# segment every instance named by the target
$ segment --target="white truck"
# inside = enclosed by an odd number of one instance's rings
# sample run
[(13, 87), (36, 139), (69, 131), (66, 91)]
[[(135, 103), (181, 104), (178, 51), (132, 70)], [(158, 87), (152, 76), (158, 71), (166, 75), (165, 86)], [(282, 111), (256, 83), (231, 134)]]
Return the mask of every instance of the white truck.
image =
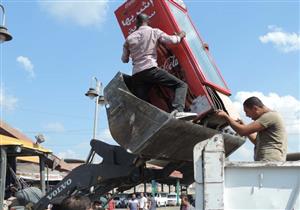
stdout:
[(164, 193), (163, 192), (159, 193), (156, 193), (155, 196), (155, 200), (158, 208), (159, 207), (163, 206), (166, 207), (167, 205), (167, 197), (168, 193)]
[(179, 195), (176, 195), (178, 194), (174, 192), (169, 194), (168, 193), (167, 200), (167, 205), (170, 206), (177, 206), (178, 203), (180, 205), (181, 204), (181, 200)]
[(194, 148), (194, 176), (196, 184), (196, 210), (221, 209), (261, 209), (278, 209), (293, 210), (300, 209), (300, 161), (270, 162), (232, 162), (225, 160), (224, 151), (224, 143), (222, 135), (217, 135), (205, 141), (198, 143)]

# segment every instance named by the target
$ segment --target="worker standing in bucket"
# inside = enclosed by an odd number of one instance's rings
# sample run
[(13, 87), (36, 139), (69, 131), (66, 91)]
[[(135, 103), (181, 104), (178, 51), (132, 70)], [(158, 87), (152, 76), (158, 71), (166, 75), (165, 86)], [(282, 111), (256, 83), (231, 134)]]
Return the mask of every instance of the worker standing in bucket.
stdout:
[(264, 105), (260, 99), (254, 96), (245, 100), (243, 104), (245, 115), (255, 121), (247, 125), (236, 121), (230, 117), (227, 113), (221, 110), (216, 110), (216, 115), (225, 118), (229, 124), (236, 132), (242, 136), (247, 136), (255, 146), (254, 151), (254, 161), (286, 161), (287, 145), (287, 135), (284, 123), (281, 117), (277, 112), (273, 111)]
[(175, 94), (172, 105), (174, 116), (178, 118), (194, 117), (198, 114), (192, 113), (184, 112), (185, 102), (187, 91), (187, 84), (166, 71), (158, 67), (157, 60), (157, 47), (158, 43), (179, 44), (186, 34), (183, 30), (177, 35), (168, 35), (159, 29), (150, 27), (148, 23), (149, 18), (146, 14), (142, 13), (137, 16), (136, 20), (137, 30), (128, 36), (123, 46), (122, 62), (129, 63), (129, 57), (132, 57), (133, 70), (133, 74), (132, 78), (134, 86), (134, 91), (137, 97), (149, 102), (148, 94), (151, 87), (155, 84), (170, 88), (174, 90)]

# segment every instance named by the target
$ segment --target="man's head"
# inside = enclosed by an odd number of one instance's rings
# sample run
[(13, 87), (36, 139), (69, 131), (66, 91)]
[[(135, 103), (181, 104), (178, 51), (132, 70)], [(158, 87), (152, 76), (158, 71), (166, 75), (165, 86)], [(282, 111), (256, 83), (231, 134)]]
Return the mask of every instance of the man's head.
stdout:
[(133, 200), (137, 197), (136, 196), (135, 194), (132, 194), (132, 198)]
[(84, 196), (72, 196), (63, 200), (63, 202), (61, 204), (61, 209), (66, 210), (75, 210), (73, 209), (80, 210), (91, 210), (92, 208), (92, 204), (89, 198)]
[(184, 206), (188, 206), (189, 204), (189, 200), (187, 195), (183, 194), (182, 196), (181, 194), (181, 201)]
[(98, 210), (102, 209), (102, 202), (97, 200), (98, 201), (94, 201), (93, 204), (93, 209), (96, 210), (100, 209)]
[(246, 116), (252, 118), (250, 119), (255, 120), (257, 119), (265, 112), (266, 108), (265, 106), (260, 99), (254, 96), (245, 100), (243, 104), (244, 110), (246, 114)]
[(143, 25), (148, 25), (148, 21), (149, 19), (148, 15), (147, 15), (143, 13), (142, 13), (138, 15), (137, 14), (136, 20), (136, 24), (137, 28), (138, 28)]
[(144, 197), (144, 193), (142, 191), (140, 194), (141, 197)]

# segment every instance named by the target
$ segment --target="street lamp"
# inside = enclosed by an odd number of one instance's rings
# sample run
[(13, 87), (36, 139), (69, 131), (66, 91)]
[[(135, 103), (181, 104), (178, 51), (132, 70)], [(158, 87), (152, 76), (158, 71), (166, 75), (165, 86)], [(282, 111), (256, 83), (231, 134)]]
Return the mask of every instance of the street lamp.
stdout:
[(36, 142), (36, 144), (40, 144), (44, 142), (45, 142), (45, 138), (43, 134), (39, 134), (35, 136)]
[[(103, 104), (104, 98), (102, 94), (102, 83), (100, 83), (96, 77), (92, 77), (91, 84), (91, 88), (90, 86), (89, 90), (84, 94), (92, 100), (95, 99), (95, 106), (94, 119), (93, 138), (94, 139), (96, 139), (97, 131), (98, 113), (98, 106), (99, 104)], [(87, 160), (88, 163), (92, 161), (95, 154), (94, 152), (90, 151)], [(95, 86), (93, 86), (93, 84), (95, 81)]]
[[(99, 98), (101, 97), (102, 99), (102, 94), (100, 97), (100, 95), (102, 91), (102, 85), (98, 80), (96, 77), (92, 77), (91, 86), (87, 92), (84, 94), (92, 100), (95, 98), (95, 105), (94, 122), (93, 135), (93, 139), (96, 139), (97, 126), (98, 110)], [(95, 87), (93, 87), (93, 81), (95, 81)]]
[(0, 26), (0, 43), (4, 43), (3, 42), (12, 40), (12, 37), (5, 26), (5, 10), (3, 6), (3, 5), (0, 4), (0, 7), (2, 11), (2, 24)]

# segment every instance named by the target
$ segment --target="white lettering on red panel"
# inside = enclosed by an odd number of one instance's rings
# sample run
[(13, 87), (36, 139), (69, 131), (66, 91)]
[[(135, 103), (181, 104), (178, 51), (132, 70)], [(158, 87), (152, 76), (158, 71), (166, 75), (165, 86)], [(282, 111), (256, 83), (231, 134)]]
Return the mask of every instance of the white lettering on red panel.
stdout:
[[(151, 6), (154, 7), (154, 5), (153, 0), (148, 0), (150, 1), (143, 1), (142, 4), (141, 8), (136, 11), (138, 12), (134, 12), (136, 13), (129, 16), (124, 20), (121, 21), (123, 27), (131, 26), (136, 20), (136, 16), (142, 13), (148, 8)], [(132, 5), (135, 1), (136, 0), (131, 0), (133, 1), (129, 1), (125, 6), (125, 8), (127, 8)], [(128, 31), (129, 35), (130, 34), (136, 30), (138, 28), (135, 26), (131, 28)], [(151, 19), (156, 13), (155, 9), (154, 12), (153, 10), (149, 16), (148, 14), (149, 19)]]
[(168, 71), (172, 70), (174, 67), (178, 66), (179, 63), (177, 58), (173, 55), (169, 57), (165, 60), (165, 61), (163, 65), (163, 69), (167, 70)]

